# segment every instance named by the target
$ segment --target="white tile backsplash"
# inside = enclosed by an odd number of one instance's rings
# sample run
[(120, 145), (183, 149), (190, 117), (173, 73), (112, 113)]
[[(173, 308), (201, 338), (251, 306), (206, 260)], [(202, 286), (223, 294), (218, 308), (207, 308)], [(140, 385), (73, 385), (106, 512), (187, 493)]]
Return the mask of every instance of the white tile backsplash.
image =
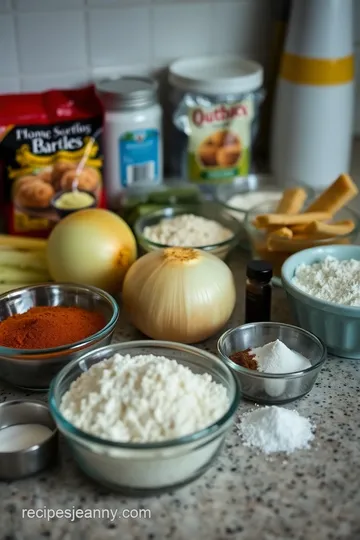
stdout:
[(20, 89), (24, 92), (38, 92), (54, 88), (66, 88), (77, 87), (82, 85), (86, 82), (91, 80), (86, 71), (85, 72), (78, 71), (66, 73), (60, 75), (58, 74), (38, 76), (31, 77), (31, 76), (21, 78), (20, 83)]
[(212, 42), (211, 53), (230, 53), (234, 51), (241, 51), (251, 54), (252, 51), (266, 51), (270, 37), (269, 33), (270, 27), (270, 4), (269, 0), (245, 0), (241, 6), (241, 16), (239, 16), (239, 3), (235, 1), (221, 1), (216, 3), (212, 12)]
[(84, 0), (13, 0), (14, 6), (16, 10), (28, 12), (36, 11), (40, 11), (61, 10), (72, 8), (73, 9), (81, 8), (84, 4)]
[(11, 4), (10, 0), (0, 0), (0, 12), (9, 12), (11, 9)]
[(171, 59), (183, 56), (202, 54), (209, 53), (212, 38), (210, 21), (214, 4), (208, 3), (200, 3), (165, 5), (158, 5), (154, 7), (153, 16), (153, 26), (154, 56), (159, 59)]
[[(67, 87), (85, 84), (91, 80), (125, 74), (136, 74), (145, 75), (158, 73), (174, 58), (201, 54), (238, 53), (262, 62), (266, 62), (271, 36), (271, 0), (0, 0), (0, 93), (24, 91), (39, 91), (52, 87)], [(357, 109), (354, 120), (356, 132), (360, 135), (360, 0), (354, 0), (354, 33), (357, 56)]]
[(151, 55), (150, 22), (150, 8), (144, 6), (139, 7), (133, 7), (105, 9), (100, 10), (96, 9), (91, 9), (88, 16), (89, 28), (89, 36), (90, 60), (92, 67), (113, 66), (119, 66), (133, 63), (151, 63)]
[(26, 75), (33, 75), (37, 74), (41, 76), (51, 73), (59, 73), (77, 69), (84, 69), (87, 64), (87, 59), (85, 39), (85, 17), (83, 11), (76, 11), (69, 10), (57, 12), (21, 13), (17, 15), (18, 45), (18, 50), (21, 72)]
[(0, 59), (0, 72), (1, 76), (18, 75), (18, 68), (17, 51), (15, 37), (15, 31), (14, 20), (11, 14), (0, 14), (0, 52), (1, 50)]
[(150, 4), (151, 0), (86, 0), (87, 5), (91, 7), (99, 7), (103, 8), (112, 7), (120, 7), (128, 5), (140, 4), (144, 5), (146, 4)]
[(18, 77), (1, 77), (0, 80), (0, 94), (12, 93), (16, 93), (20, 91), (20, 81)]

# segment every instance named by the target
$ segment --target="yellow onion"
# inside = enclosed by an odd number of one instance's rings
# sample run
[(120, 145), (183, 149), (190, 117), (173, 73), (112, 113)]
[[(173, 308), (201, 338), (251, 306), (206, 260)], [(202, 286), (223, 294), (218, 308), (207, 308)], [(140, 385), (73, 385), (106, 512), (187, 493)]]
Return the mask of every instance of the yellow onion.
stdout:
[(154, 339), (174, 341), (185, 343), (194, 343), (204, 340), (219, 331), (229, 319), (235, 306), (236, 294), (233, 276), (228, 266), (216, 256), (201, 250), (175, 247), (151, 252), (137, 260), (126, 275), (123, 286), (123, 303), (133, 325), (146, 335)]
[(88, 209), (72, 213), (57, 224), (51, 233), (48, 242), (47, 249), (48, 267), (52, 278), (56, 281), (65, 281), (96, 286), (110, 292), (114, 293), (120, 290), (126, 272), (136, 259), (137, 254), (135, 238), (127, 224), (120, 217), (113, 213), (102, 209)]

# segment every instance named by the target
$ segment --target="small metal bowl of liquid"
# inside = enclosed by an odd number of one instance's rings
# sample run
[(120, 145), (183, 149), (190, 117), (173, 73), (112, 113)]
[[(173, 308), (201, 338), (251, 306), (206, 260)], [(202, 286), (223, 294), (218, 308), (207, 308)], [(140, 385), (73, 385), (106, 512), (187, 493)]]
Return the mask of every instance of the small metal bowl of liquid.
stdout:
[(54, 464), (57, 458), (58, 434), (56, 425), (46, 405), (38, 401), (17, 400), (1, 403), (0, 408), (0, 479), (8, 481), (18, 479), (32, 475)]

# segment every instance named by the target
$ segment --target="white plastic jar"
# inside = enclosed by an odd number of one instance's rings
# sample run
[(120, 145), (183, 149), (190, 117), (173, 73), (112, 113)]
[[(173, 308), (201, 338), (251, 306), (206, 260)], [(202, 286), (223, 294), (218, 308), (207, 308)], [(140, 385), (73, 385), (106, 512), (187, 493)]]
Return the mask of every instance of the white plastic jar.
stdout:
[(102, 81), (97, 84), (97, 92), (104, 106), (104, 159), (105, 183), (108, 203), (109, 207), (116, 207), (121, 193), (127, 186), (158, 184), (162, 182), (163, 174), (162, 121), (162, 110), (158, 100), (158, 85), (153, 79), (144, 77), (122, 77), (118, 79)]

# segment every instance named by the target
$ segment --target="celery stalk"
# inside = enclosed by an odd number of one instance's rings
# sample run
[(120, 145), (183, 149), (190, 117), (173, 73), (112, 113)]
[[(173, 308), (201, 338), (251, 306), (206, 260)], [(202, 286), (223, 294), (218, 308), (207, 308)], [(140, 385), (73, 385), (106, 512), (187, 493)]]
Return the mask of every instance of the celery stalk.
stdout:
[(31, 238), (1, 234), (0, 235), (0, 246), (11, 247), (15, 249), (34, 250), (45, 250), (46, 248), (47, 241), (44, 239)]
[(28, 251), (28, 252), (16, 250), (8, 249), (2, 250), (0, 246), (0, 266), (9, 267), (16, 267), (22, 269), (32, 269), (47, 272), (47, 262), (45, 254), (43, 251)]
[(47, 271), (39, 271), (31, 269), (24, 269), (13, 267), (4, 266), (0, 266), (0, 283), (6, 284), (29, 283), (33, 283), (46, 282), (50, 280), (50, 277)]

